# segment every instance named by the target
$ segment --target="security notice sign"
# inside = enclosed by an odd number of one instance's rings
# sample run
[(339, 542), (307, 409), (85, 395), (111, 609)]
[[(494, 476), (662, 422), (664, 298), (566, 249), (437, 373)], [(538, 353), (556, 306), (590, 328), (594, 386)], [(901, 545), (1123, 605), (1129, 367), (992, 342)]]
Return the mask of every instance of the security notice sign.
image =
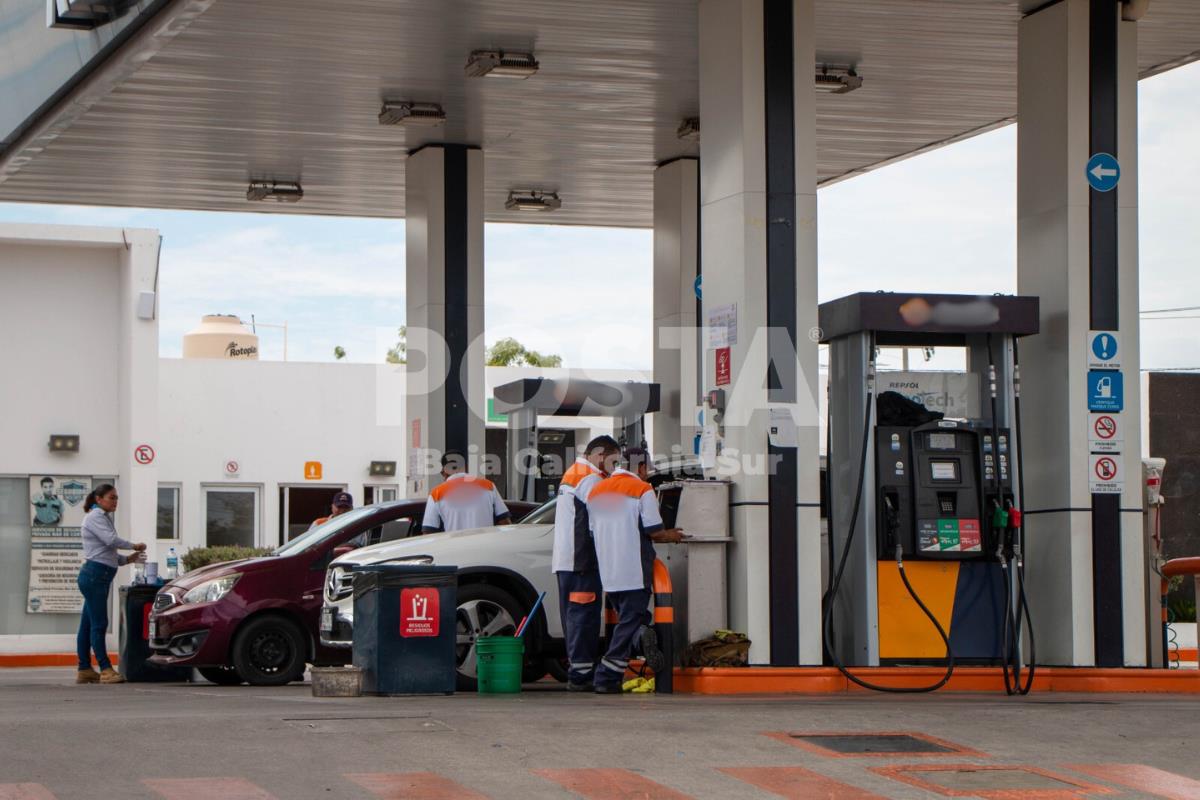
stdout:
[(82, 597), (75, 582), (83, 561), (80, 529), (84, 518), (83, 503), (92, 486), (92, 477), (34, 475), (30, 477), (31, 539), (30, 569), (27, 598), (27, 613), (78, 613), (82, 608)]
[(435, 587), (418, 587), (401, 589), (400, 632), (401, 637), (435, 637), (439, 635), (439, 590)]
[(1092, 454), (1089, 458), (1089, 490), (1091, 494), (1121, 494), (1124, 487), (1124, 476), (1121, 469), (1120, 455)]
[(1088, 427), (1089, 449), (1090, 453), (1106, 453), (1115, 454), (1121, 452), (1123, 443), (1123, 429), (1121, 423), (1121, 413), (1090, 413), (1088, 417)]

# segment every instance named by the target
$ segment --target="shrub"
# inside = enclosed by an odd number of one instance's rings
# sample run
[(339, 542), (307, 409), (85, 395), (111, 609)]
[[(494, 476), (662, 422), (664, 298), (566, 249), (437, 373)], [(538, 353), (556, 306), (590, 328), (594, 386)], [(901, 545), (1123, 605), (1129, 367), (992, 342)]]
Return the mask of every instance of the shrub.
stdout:
[(256, 548), (236, 546), (219, 546), (215, 547), (193, 548), (182, 555), (182, 563), (187, 573), (208, 565), (261, 556), (270, 554), (273, 550), (266, 548)]

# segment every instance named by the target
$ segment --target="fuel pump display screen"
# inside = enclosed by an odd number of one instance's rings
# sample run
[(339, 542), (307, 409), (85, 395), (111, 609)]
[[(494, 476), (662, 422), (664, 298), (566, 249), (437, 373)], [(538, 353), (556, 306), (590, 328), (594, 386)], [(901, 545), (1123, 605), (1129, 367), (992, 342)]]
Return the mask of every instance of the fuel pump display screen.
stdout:
[(931, 479), (935, 481), (950, 481), (957, 482), (959, 479), (957, 461), (930, 461)]
[(956, 449), (957, 445), (956, 435), (953, 433), (930, 433), (928, 436), (928, 448), (936, 450), (951, 450)]

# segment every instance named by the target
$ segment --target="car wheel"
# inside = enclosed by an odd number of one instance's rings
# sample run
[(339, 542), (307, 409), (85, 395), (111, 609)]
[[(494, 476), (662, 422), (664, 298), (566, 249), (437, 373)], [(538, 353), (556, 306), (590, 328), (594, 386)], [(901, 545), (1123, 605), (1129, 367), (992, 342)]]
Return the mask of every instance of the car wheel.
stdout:
[[(515, 632), (517, 623), (524, 614), (519, 603), (507, 592), (497, 587), (486, 584), (470, 584), (459, 588), (458, 592), (456, 622), (456, 637), (457, 687), (459, 691), (476, 691), (476, 641), (483, 636), (512, 636)], [(527, 661), (522, 680), (536, 680), (546, 673), (541, 659), (527, 653)], [(531, 665), (536, 663), (537, 667), (531, 670)], [(531, 671), (538, 673), (530, 678)]]
[(256, 617), (238, 632), (233, 645), (233, 663), (238, 675), (247, 683), (258, 686), (270, 686), (283, 685), (302, 677), (306, 666), (307, 650), (304, 634), (296, 625), (286, 618), (275, 616)]
[(203, 678), (212, 683), (223, 686), (232, 686), (242, 684), (242, 679), (235, 669), (227, 667), (207, 667), (205, 668), (198, 668), (198, 671)]

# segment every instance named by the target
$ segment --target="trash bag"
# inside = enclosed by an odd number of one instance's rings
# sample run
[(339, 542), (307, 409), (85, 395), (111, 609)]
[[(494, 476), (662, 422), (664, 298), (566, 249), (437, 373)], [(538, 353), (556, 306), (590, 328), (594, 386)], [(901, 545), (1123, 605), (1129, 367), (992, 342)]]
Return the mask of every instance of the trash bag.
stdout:
[(684, 666), (703, 667), (739, 667), (747, 665), (751, 640), (744, 634), (728, 630), (716, 630), (712, 636), (693, 642), (685, 652)]
[(944, 413), (928, 410), (925, 406), (895, 391), (885, 391), (877, 396), (877, 424), (882, 426), (915, 427), (944, 418)]

